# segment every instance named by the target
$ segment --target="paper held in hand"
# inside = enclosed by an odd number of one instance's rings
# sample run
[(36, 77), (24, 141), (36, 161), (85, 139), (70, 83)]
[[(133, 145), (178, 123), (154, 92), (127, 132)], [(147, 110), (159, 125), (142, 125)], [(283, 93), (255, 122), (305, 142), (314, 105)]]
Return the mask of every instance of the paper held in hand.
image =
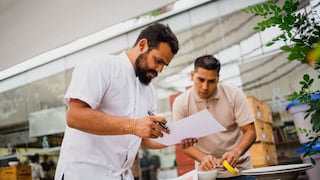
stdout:
[(184, 139), (189, 138), (197, 138), (212, 134), (218, 132), (227, 130), (209, 113), (210, 112), (206, 109), (180, 120), (173, 123), (167, 125), (170, 131), (170, 134), (168, 134), (164, 133), (164, 137), (155, 139), (155, 141), (156, 141), (165, 145), (173, 145), (179, 143)]

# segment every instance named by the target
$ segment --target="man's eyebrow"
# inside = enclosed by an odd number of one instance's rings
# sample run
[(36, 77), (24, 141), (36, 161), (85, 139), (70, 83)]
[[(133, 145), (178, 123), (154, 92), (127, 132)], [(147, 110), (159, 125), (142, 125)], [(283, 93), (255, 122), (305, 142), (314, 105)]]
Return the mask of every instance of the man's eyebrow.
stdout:
[(167, 66), (170, 65), (163, 60), (164, 59), (159, 58), (158, 59), (163, 65)]

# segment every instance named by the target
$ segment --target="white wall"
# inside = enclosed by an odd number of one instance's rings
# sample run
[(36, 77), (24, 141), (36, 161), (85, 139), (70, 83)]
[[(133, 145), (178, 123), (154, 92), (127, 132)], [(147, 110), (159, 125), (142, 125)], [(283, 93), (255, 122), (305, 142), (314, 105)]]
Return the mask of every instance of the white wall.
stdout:
[(84, 36), (94, 33), (110, 26), (140, 15), (168, 4), (174, 2), (174, 0), (150, 0), (146, 1), (142, 0), (129, 0), (131, 1), (121, 0), (114, 1), (108, 0), (56, 0), (52, 1), (48, 0), (30, 0), (26, 1), (12, 0), (0, 0), (0, 37), (1, 41), (0, 46), (0, 71), (45, 52), (66, 44), (70, 43)]

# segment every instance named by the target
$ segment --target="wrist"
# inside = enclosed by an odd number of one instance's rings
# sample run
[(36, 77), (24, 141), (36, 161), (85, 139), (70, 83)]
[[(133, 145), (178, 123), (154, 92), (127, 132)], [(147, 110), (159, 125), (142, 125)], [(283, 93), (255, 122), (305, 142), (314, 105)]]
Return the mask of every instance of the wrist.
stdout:
[(242, 151), (237, 149), (233, 149), (232, 152), (235, 153), (239, 158), (242, 154)]
[(197, 161), (200, 162), (205, 158), (206, 154), (199, 154), (196, 158)]
[(134, 119), (132, 119), (132, 134), (135, 135), (137, 134), (135, 134), (136, 132), (136, 120)]

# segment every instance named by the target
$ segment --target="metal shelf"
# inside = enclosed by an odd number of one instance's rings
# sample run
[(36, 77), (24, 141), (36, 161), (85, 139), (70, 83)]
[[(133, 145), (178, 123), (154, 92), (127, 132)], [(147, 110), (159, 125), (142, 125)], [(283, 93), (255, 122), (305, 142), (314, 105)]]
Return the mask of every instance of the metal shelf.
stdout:
[(36, 153), (40, 154), (44, 154), (49, 152), (53, 152), (60, 151), (61, 147), (59, 145), (58, 147), (46, 148), (38, 150), (28, 152), (13, 154), (15, 155), (11, 155), (0, 157), (0, 160), (12, 158), (23, 156), (27, 156), (36, 154)]

